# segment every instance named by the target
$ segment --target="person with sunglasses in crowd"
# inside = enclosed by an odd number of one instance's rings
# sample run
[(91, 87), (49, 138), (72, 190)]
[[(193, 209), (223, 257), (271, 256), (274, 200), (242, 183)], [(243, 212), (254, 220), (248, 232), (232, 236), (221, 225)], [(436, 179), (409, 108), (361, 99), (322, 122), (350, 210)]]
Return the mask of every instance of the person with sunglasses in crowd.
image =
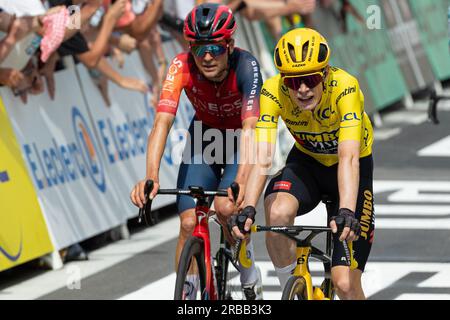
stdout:
[[(286, 33), (278, 42), (274, 54), (275, 65), (280, 73), (264, 82), (261, 94), (260, 115), (256, 131), (258, 161), (253, 167), (248, 181), (240, 220), (246, 220), (245, 226), (241, 230), (234, 225), (232, 231), (236, 238), (244, 238), (242, 231), (248, 231), (254, 221), (256, 204), (265, 184), (275, 146), (279, 116), (283, 121), (296, 141), (287, 158), (285, 167), (273, 176), (265, 191), (264, 202), (267, 225), (293, 225), (295, 218), (313, 210), (326, 195), (331, 202), (332, 209), (328, 220), (333, 233), (334, 248), (332, 259), (332, 281), (340, 299), (365, 299), (361, 279), (370, 251), (374, 237), (373, 180), (373, 162), (372, 155), (373, 129), (368, 116), (364, 110), (364, 97), (356, 78), (343, 70), (329, 65), (330, 48), (323, 36), (313, 29), (299, 28)], [(296, 266), (296, 245), (292, 240), (275, 233), (266, 233), (267, 250), (275, 267), (282, 289)], [(352, 264), (348, 267), (343, 240), (349, 243)]]
[[(207, 3), (193, 8), (186, 18), (184, 24), (184, 37), (189, 43), (189, 51), (177, 55), (170, 65), (162, 88), (155, 121), (148, 139), (146, 177), (133, 188), (130, 196), (133, 203), (141, 208), (145, 205), (144, 186), (147, 178), (156, 182), (149, 198), (154, 198), (159, 187), (159, 169), (167, 138), (175, 118), (181, 93), (183, 89), (196, 112), (188, 131), (187, 140), (177, 180), (177, 188), (186, 189), (190, 186), (200, 186), (207, 190), (228, 189), (229, 198), (217, 197), (214, 201), (214, 210), (226, 233), (229, 217), (236, 213), (242, 202), (246, 187), (246, 182), (251, 169), (250, 156), (251, 140), (245, 132), (253, 131), (259, 118), (259, 95), (262, 84), (262, 78), (258, 62), (252, 54), (235, 46), (233, 35), (237, 27), (233, 14), (227, 6), (217, 4)], [(180, 218), (180, 230), (176, 253), (176, 267), (185, 242), (192, 233), (196, 224), (195, 203), (190, 196), (177, 196), (177, 205)], [(247, 256), (253, 260), (250, 268), (240, 267), (240, 278), (245, 299), (262, 299), (261, 275), (254, 262), (252, 241), (247, 243)], [(195, 298), (198, 285), (198, 276), (191, 275), (189, 288), (195, 288), (188, 294), (188, 298)], [(240, 185), (240, 191), (236, 204), (233, 200), (230, 186), (234, 180)], [(234, 242), (228, 231), (227, 238)], [(213, 153), (210, 144), (215, 145)], [(222, 136), (216, 137), (217, 132)], [(210, 136), (214, 131), (214, 137)]]

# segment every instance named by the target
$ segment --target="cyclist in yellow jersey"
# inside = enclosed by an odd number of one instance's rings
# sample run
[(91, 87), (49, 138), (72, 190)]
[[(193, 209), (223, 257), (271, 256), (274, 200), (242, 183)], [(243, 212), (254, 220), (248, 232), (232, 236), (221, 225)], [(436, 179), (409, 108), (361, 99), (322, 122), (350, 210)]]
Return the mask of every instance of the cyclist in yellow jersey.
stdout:
[[(373, 164), (372, 153), (373, 131), (369, 118), (364, 111), (364, 98), (356, 78), (341, 69), (329, 66), (330, 49), (324, 37), (314, 30), (306, 28), (299, 28), (286, 33), (279, 41), (275, 49), (274, 58), (275, 64), (280, 73), (265, 82), (260, 95), (260, 116), (256, 128), (257, 150), (257, 160), (248, 179), (243, 209), (240, 215), (246, 217), (244, 230), (232, 223), (234, 236), (244, 238), (242, 231), (248, 231), (254, 220), (256, 203), (264, 187), (275, 146), (278, 121), (282, 119), (296, 141), (286, 160), (286, 166), (271, 179), (265, 191), (266, 224), (271, 225), (292, 225), (296, 216), (302, 215), (314, 209), (326, 195), (332, 202), (333, 208), (329, 222), (334, 234), (334, 248), (332, 260), (332, 279), (338, 295), (341, 299), (365, 299), (361, 283), (361, 276), (369, 255), (374, 235), (373, 191)], [(295, 243), (280, 234), (267, 233), (266, 238), (267, 249), (277, 272), (282, 289), (296, 265)], [(352, 252), (355, 264), (348, 268), (342, 241), (352, 242)], [(341, 235), (336, 231), (344, 229)]]

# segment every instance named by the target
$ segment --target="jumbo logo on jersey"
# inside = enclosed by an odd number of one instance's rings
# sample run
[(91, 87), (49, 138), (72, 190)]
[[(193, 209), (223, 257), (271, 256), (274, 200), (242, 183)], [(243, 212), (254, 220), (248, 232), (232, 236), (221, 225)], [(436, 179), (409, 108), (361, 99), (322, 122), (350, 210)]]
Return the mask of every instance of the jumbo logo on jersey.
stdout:
[(294, 137), (297, 142), (304, 148), (309, 151), (314, 153), (325, 154), (335, 154), (337, 153), (339, 129), (330, 132), (316, 133), (295, 131), (290, 130)]
[[(361, 231), (360, 236), (365, 239), (366, 239), (367, 241), (368, 237), (371, 244), (373, 242), (373, 219), (374, 221), (373, 212), (373, 196), (371, 191), (369, 190), (365, 190), (364, 193), (364, 198), (362, 214), (360, 220), (361, 227)], [(369, 234), (370, 229), (372, 232)]]

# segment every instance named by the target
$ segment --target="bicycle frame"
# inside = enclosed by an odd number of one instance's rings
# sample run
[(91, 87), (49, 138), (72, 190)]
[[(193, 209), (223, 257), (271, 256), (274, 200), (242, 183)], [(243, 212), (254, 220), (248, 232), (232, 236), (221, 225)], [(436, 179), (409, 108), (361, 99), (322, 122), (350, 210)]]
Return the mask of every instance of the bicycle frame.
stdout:
[[(306, 281), (307, 294), (308, 300), (319, 300), (324, 299), (325, 293), (319, 288), (315, 288), (321, 292), (315, 292), (312, 281), (312, 277), (309, 270), (309, 259), (311, 256), (323, 262), (325, 273), (324, 280), (330, 280), (331, 272), (331, 257), (315, 247), (311, 243), (312, 238), (320, 232), (317, 233), (312, 233), (313, 236), (303, 240), (296, 239), (297, 243), (296, 253), (297, 261), (297, 265), (294, 271), (293, 275), (296, 276), (303, 277)], [(327, 251), (331, 249), (327, 243)], [(324, 232), (329, 232), (328, 230), (324, 230)], [(328, 293), (325, 295), (330, 295)]]
[[(312, 300), (331, 299), (331, 291), (329, 288), (325, 288), (325, 293), (318, 287), (314, 287), (312, 281), (312, 277), (309, 270), (309, 258), (313, 257), (321, 261), (324, 265), (325, 277), (324, 275), (325, 281), (331, 281), (331, 248), (332, 244), (331, 235), (331, 228), (325, 227), (293, 226), (263, 226), (253, 225), (251, 231), (256, 232), (267, 231), (279, 233), (295, 241), (297, 245), (296, 252), (297, 264), (292, 276), (303, 277), (306, 282), (307, 296), (308, 300)], [(327, 232), (326, 252), (324, 252), (312, 245), (311, 242), (316, 236), (323, 232)], [(312, 231), (305, 239), (300, 239), (296, 237), (303, 231)]]
[[(226, 275), (226, 270), (221, 270), (224, 274), (221, 275), (222, 279), (215, 279), (215, 271), (213, 267), (213, 262), (211, 258), (211, 247), (209, 225), (210, 210), (207, 201), (200, 197), (197, 202), (195, 210), (196, 218), (196, 224), (192, 236), (202, 239), (204, 244), (204, 252), (206, 271), (206, 281), (205, 292), (207, 300), (218, 300), (221, 293), (225, 289)], [(246, 253), (245, 240), (240, 247), (239, 252), (239, 259), (242, 265), (248, 264), (249, 262), (247, 257), (243, 257)], [(221, 253), (234, 265), (233, 259), (230, 254), (226, 253), (225, 248), (221, 248), (218, 250), (225, 250)], [(225, 243), (223, 232), (221, 232), (221, 244)], [(234, 268), (237, 268), (236, 264)]]
[(204, 252), (206, 271), (206, 286), (205, 288), (206, 292), (201, 294), (207, 294), (206, 300), (218, 300), (218, 293), (215, 285), (214, 274), (212, 265), (210, 236), (209, 229), (209, 215), (210, 211), (207, 202), (203, 198), (199, 198), (197, 202), (195, 210), (196, 218), (196, 225), (193, 232), (192, 236), (202, 239), (204, 244)]

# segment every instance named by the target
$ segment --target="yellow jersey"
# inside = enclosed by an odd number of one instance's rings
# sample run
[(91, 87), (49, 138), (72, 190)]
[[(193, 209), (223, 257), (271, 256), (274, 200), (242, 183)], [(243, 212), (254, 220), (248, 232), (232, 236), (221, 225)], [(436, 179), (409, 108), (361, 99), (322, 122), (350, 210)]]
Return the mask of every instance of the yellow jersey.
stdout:
[(256, 129), (257, 142), (276, 142), (278, 122), (280, 115), (296, 142), (295, 145), (298, 149), (314, 158), (325, 166), (331, 166), (338, 163), (338, 144), (343, 141), (350, 140), (360, 141), (360, 158), (372, 154), (373, 130), (369, 117), (364, 110), (364, 96), (360, 89), (357, 79), (339, 68), (331, 67), (329, 74), (324, 85), (324, 90), (318, 106), (310, 111), (301, 109), (291, 100), (288, 89), (283, 83), (280, 74), (266, 80), (262, 88), (260, 98), (260, 115)]

